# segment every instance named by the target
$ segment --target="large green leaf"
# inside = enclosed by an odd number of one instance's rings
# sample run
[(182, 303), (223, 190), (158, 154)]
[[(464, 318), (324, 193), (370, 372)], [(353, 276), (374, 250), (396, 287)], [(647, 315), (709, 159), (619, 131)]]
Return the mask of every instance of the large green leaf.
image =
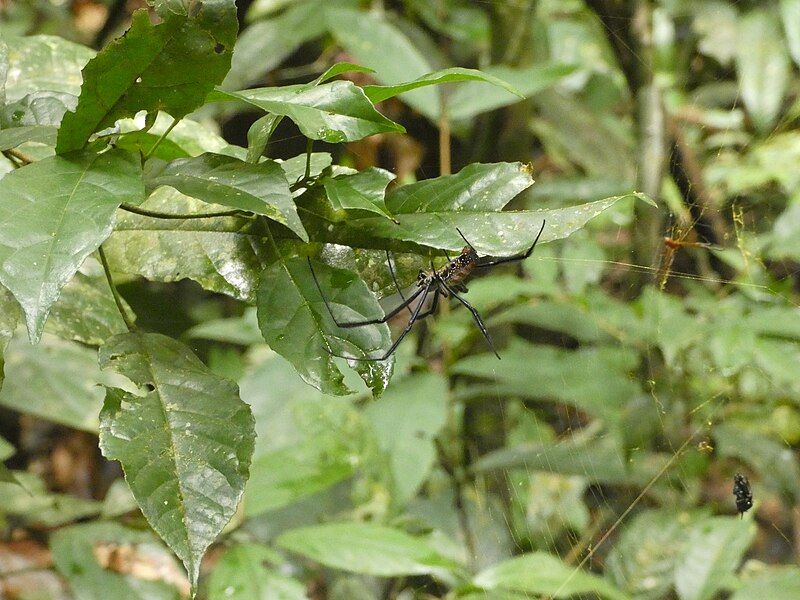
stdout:
[[(326, 393), (337, 395), (350, 393), (331, 353), (357, 357), (374, 356), (383, 353), (390, 344), (389, 330), (385, 324), (353, 328), (339, 328), (333, 321), (315, 284), (307, 261), (298, 257), (281, 257), (263, 271), (257, 299), (259, 325), (267, 344), (291, 363), (306, 382)], [(313, 265), (319, 282), (338, 319), (342, 321), (360, 320), (381, 317), (381, 311), (375, 298), (355, 273), (342, 269), (336, 269), (317, 262)], [(388, 383), (393, 365), (392, 359), (380, 362), (362, 361), (354, 363), (357, 371), (370, 388), (379, 395)]]
[(208, 92), (223, 79), (229, 68), (238, 25), (234, 4), (228, 0), (210, 0), (196, 5), (191, 17), (172, 13), (160, 24), (152, 25), (146, 10), (134, 13), (131, 27), (124, 36), (107, 45), (83, 70), (83, 86), (76, 111), (65, 115), (58, 137), (57, 152), (62, 153), (81, 148), (94, 132), (114, 124), (117, 119), (132, 116), (140, 110), (151, 112), (162, 110), (177, 118), (181, 118), (202, 104)]
[(488, 83), (498, 87), (519, 98), (525, 97), (509, 84), (500, 78), (478, 70), (459, 67), (453, 67), (429, 73), (412, 81), (393, 85), (368, 85), (363, 88), (368, 97), (374, 104), (415, 89), (432, 85), (438, 85), (446, 83), (471, 81)]
[[(101, 600), (108, 598), (111, 589), (116, 600), (176, 600), (181, 597), (179, 590), (185, 593), (186, 581), (178, 579), (179, 567), (151, 532), (127, 528), (113, 522), (97, 522), (64, 528), (54, 533), (49, 542), (56, 568), (69, 583), (77, 600)], [(133, 568), (131, 573), (119, 572), (114, 568), (117, 562), (100, 564), (97, 559), (106, 552), (110, 553), (116, 550), (128, 557), (129, 564), (158, 565), (157, 570)]]
[[(260, 239), (249, 232), (250, 220), (235, 217), (181, 220), (152, 218), (121, 211), (114, 232), (103, 246), (113, 271), (138, 274), (150, 280), (170, 282), (188, 278), (197, 282), (205, 289), (249, 301), (254, 301), (260, 272), (266, 263), (260, 245)], [(146, 209), (176, 214), (195, 214), (218, 210), (198, 200), (187, 197), (167, 186), (156, 191), (141, 207)]]
[(5, 351), (5, 371), (6, 379), (0, 393), (0, 405), (47, 420), (63, 424), (73, 428), (96, 432), (98, 427), (98, 416), (102, 403), (103, 393), (98, 383), (121, 385), (124, 380), (111, 374), (103, 374), (97, 366), (96, 353), (86, 347), (45, 334), (38, 345), (32, 346), (18, 333)]
[(552, 86), (576, 70), (574, 66), (559, 64), (542, 64), (523, 68), (514, 68), (501, 65), (489, 66), (481, 72), (488, 79), (505, 82), (505, 86), (496, 85), (492, 87), (473, 82), (459, 86), (447, 100), (447, 114), (452, 120), (469, 119), (481, 113), (518, 102), (521, 98), (533, 95)]
[(391, 219), (384, 202), (385, 191), (388, 184), (395, 178), (394, 174), (379, 168), (371, 167), (363, 171), (324, 178), (323, 182), (328, 199), (336, 210), (357, 210), (375, 213)]
[(131, 489), (145, 517), (186, 566), (192, 585), (196, 587), (202, 555), (233, 515), (244, 489), (254, 445), (254, 421), (249, 407), (241, 401), (235, 384), (214, 374), (183, 344), (161, 335), (130, 333), (111, 338), (100, 350), (100, 364), (105, 368), (112, 367), (138, 385), (143, 395), (132, 394), (116, 388), (108, 388), (101, 416), (100, 448), (108, 459), (120, 460)]
[(774, 10), (759, 10), (748, 12), (739, 20), (737, 51), (737, 64), (739, 84), (743, 101), (757, 129), (767, 132), (779, 114), (790, 75), (790, 62), (781, 32), (781, 27)]
[(726, 578), (734, 572), (755, 535), (755, 527), (751, 520), (743, 520), (733, 517), (716, 517), (701, 522), (694, 526), (688, 536), (683, 556), (678, 562), (675, 572), (675, 588), (681, 600), (709, 600), (716, 597)]
[(353, 141), (382, 132), (405, 132), (404, 127), (390, 120), (377, 111), (362, 90), (349, 81), (335, 81), (317, 86), (289, 86), (282, 88), (263, 88), (231, 92), (218, 91), (209, 98), (213, 100), (242, 100), (271, 114), (289, 117), (307, 138), (334, 143)]
[(8, 56), (9, 68), (5, 83), (5, 101), (9, 103), (15, 102), (32, 93), (44, 90), (54, 92), (60, 92), (77, 96), (81, 86), (81, 69), (96, 54), (90, 49), (57, 36), (40, 35), (8, 39)]
[(474, 585), (491, 590), (498, 589), (545, 595), (558, 599), (567, 598), (580, 594), (596, 594), (605, 598), (623, 600), (630, 597), (601, 577), (584, 572), (566, 564), (559, 557), (543, 552), (537, 552), (519, 556), (493, 566), (479, 573), (473, 580)]
[(365, 414), (372, 426), (379, 444), (389, 461), (391, 473), (393, 499), (400, 505), (412, 499), (429, 474), (436, 460), (434, 439), (446, 422), (447, 412), (447, 381), (437, 374), (419, 374), (402, 380), (389, 388), (381, 399), (367, 407)]
[(127, 152), (112, 150), (102, 154), (84, 153), (61, 157), (51, 157), (15, 170), (0, 180), (0, 249), (0, 282), (12, 292), (25, 312), (29, 335), (32, 341), (38, 341), (52, 304), (57, 300), (61, 289), (71, 278), (88, 255), (95, 250), (111, 233), (116, 209), (123, 202), (135, 204), (141, 202), (144, 192), (139, 159)]
[(241, 544), (229, 548), (215, 566), (210, 578), (208, 595), (210, 600), (307, 600), (306, 589), (302, 583), (265, 567), (276, 560), (276, 552), (266, 547), (253, 544)]
[(65, 494), (51, 493), (42, 479), (30, 473), (17, 471), (13, 474), (15, 482), (0, 482), (0, 516), (12, 515), (19, 522), (40, 528), (53, 528), (70, 523), (76, 520), (95, 516), (101, 511), (101, 503)]
[(746, 579), (743, 586), (733, 593), (729, 600), (750, 600), (754, 598), (767, 597), (771, 600), (793, 600), (800, 597), (800, 569), (795, 566), (766, 566), (751, 577)]
[(307, 527), (290, 530), (277, 538), (278, 545), (330, 567), (368, 575), (386, 577), (421, 574), (435, 574), (445, 570), (457, 569), (456, 565), (438, 553), (421, 539), (415, 538), (400, 530), (374, 524), (348, 522)]
[(228, 156), (208, 153), (197, 157), (176, 160), (170, 163), (146, 182), (152, 187), (167, 185), (184, 194), (206, 202), (241, 209), (266, 216), (288, 227), (304, 241), (308, 241), (308, 237), (298, 216), (284, 171), (278, 163), (269, 160), (255, 164), (242, 161)]

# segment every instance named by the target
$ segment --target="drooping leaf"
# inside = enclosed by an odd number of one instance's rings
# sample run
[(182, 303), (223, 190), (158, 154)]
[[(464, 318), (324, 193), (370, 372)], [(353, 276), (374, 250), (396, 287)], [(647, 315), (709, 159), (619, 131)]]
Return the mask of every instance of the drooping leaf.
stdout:
[(5, 101), (9, 103), (16, 102), (29, 94), (41, 91), (60, 92), (78, 96), (81, 85), (81, 69), (96, 54), (91, 49), (60, 37), (45, 35), (14, 38), (12, 43), (8, 45), (8, 56), (9, 68), (5, 83)]
[[(262, 252), (260, 239), (249, 231), (250, 221), (235, 217), (181, 220), (153, 218), (120, 211), (114, 232), (103, 246), (113, 271), (138, 274), (150, 280), (170, 282), (188, 278), (197, 282), (205, 289), (249, 301), (254, 300), (260, 272), (266, 263)], [(215, 208), (195, 199), (187, 197), (172, 189), (165, 187), (156, 191), (141, 207), (146, 209), (176, 214), (201, 214), (205, 211), (225, 210), (223, 206)]]
[(411, 500), (427, 477), (436, 460), (436, 450), (433, 440), (445, 424), (447, 415), (447, 383), (441, 376), (434, 374), (422, 374), (406, 378), (389, 388), (380, 400), (368, 406), (365, 413), (372, 426), (381, 449), (385, 452), (390, 464), (393, 498), (399, 505)]
[(558, 599), (565, 599), (578, 594), (596, 594), (605, 598), (624, 600), (630, 598), (602, 577), (587, 573), (563, 562), (560, 558), (545, 552), (535, 552), (516, 557), (493, 566), (481, 572), (474, 578), (473, 583), (480, 587), (491, 590), (497, 589), (502, 590), (517, 591), (529, 594), (542, 594)]
[(184, 194), (203, 201), (264, 215), (288, 227), (304, 241), (309, 240), (297, 213), (285, 174), (279, 164), (270, 160), (252, 164), (227, 156), (207, 153), (194, 158), (180, 159), (170, 163), (146, 182), (152, 188), (163, 185), (170, 186)]
[(268, 548), (254, 544), (241, 544), (229, 548), (215, 566), (209, 582), (209, 600), (307, 600), (305, 585), (298, 581), (264, 566), (276, 560), (276, 553)]
[(365, 211), (379, 214), (387, 218), (392, 219), (386, 208), (384, 201), (385, 190), (388, 184), (395, 179), (395, 175), (385, 170), (375, 167), (371, 167), (362, 171), (351, 174), (347, 174), (324, 178), (323, 183), (329, 200), (336, 209)]
[[(112, 589), (114, 597), (126, 600), (175, 600), (187, 592), (187, 583), (174, 559), (149, 531), (126, 528), (119, 524), (110, 522), (97, 522), (68, 527), (55, 532), (50, 541), (55, 567), (69, 583), (76, 597), (82, 600), (101, 600), (108, 597)], [(119, 563), (133, 565), (132, 572), (118, 572)], [(112, 559), (115, 553), (127, 556), (121, 561)], [(142, 565), (137, 569), (136, 563)]]
[(736, 64), (742, 99), (757, 129), (764, 131), (768, 130), (780, 112), (790, 73), (790, 63), (781, 33), (781, 28), (777, 17), (773, 11), (756, 9), (744, 15), (739, 22)]
[(523, 68), (514, 68), (501, 65), (491, 66), (481, 70), (483, 75), (506, 83), (505, 86), (488, 86), (475, 82), (469, 82), (457, 87), (447, 101), (447, 114), (452, 120), (470, 119), (479, 114), (518, 102), (521, 97), (529, 97), (556, 84), (562, 79), (576, 70), (575, 66), (546, 63)]
[(38, 341), (51, 307), (58, 297), (61, 289), (75, 273), (86, 257), (106, 239), (112, 230), (116, 208), (123, 202), (138, 204), (144, 195), (139, 158), (119, 150), (112, 150), (102, 154), (84, 153), (41, 160), (16, 170), (0, 180), (0, 195), (4, 200), (0, 205), (0, 282), (12, 292), (25, 312), (29, 335), (33, 342)]
[(314, 87), (302, 86), (289, 86), (281, 88), (262, 88), (232, 92), (217, 91), (211, 96), (211, 100), (242, 100), (271, 114), (289, 117), (307, 138), (334, 143), (358, 140), (382, 132), (405, 132), (404, 127), (390, 120), (377, 111), (362, 90), (349, 81), (334, 81)]
[(715, 517), (701, 522), (694, 526), (689, 534), (683, 556), (678, 562), (675, 572), (675, 588), (681, 600), (709, 600), (716, 596), (726, 578), (734, 572), (755, 535), (755, 527), (751, 520), (743, 520), (733, 517)]
[(17, 411), (78, 429), (96, 432), (98, 427), (98, 415), (102, 404), (103, 392), (98, 383), (122, 385), (122, 379), (101, 372), (97, 366), (96, 353), (89, 348), (45, 334), (38, 345), (32, 346), (18, 334), (8, 346), (5, 352), (5, 369), (6, 379), (0, 393), (0, 405)]
[(154, 113), (161, 109), (176, 118), (181, 118), (202, 104), (212, 87), (221, 82), (229, 68), (238, 25), (235, 6), (226, 0), (211, 0), (197, 5), (191, 17), (172, 13), (160, 24), (152, 25), (146, 10), (134, 12), (131, 26), (124, 36), (107, 45), (83, 70), (83, 86), (76, 111), (65, 114), (58, 137), (57, 152), (63, 153), (82, 148), (93, 133), (111, 125), (118, 119), (132, 116), (142, 110)]
[(235, 384), (214, 374), (183, 344), (159, 334), (128, 333), (112, 338), (101, 348), (100, 361), (102, 368), (111, 367), (140, 386), (143, 395), (131, 394), (117, 388), (108, 388), (101, 416), (100, 448), (107, 458), (120, 461), (131, 489), (145, 517), (186, 566), (192, 586), (196, 586), (202, 556), (234, 513), (244, 489), (254, 444), (254, 421), (249, 407), (241, 401)]
[(459, 67), (452, 67), (426, 74), (414, 80), (394, 85), (368, 85), (363, 88), (367, 96), (374, 104), (415, 89), (432, 85), (438, 85), (446, 83), (471, 81), (488, 83), (498, 87), (519, 98), (525, 97), (511, 85), (505, 81), (493, 75), (478, 70)]
[[(346, 329), (337, 327), (328, 313), (320, 293), (315, 284), (307, 261), (298, 257), (286, 258), (282, 256), (263, 271), (257, 299), (259, 325), (267, 344), (291, 363), (306, 382), (326, 393), (337, 395), (350, 393), (332, 355), (327, 352), (359, 357), (372, 356), (383, 353), (390, 345), (389, 329), (385, 324)], [(360, 320), (381, 317), (381, 311), (375, 298), (355, 273), (342, 269), (335, 269), (321, 263), (314, 263), (314, 269), (320, 284), (339, 320)], [(361, 361), (355, 363), (355, 369), (377, 396), (387, 385), (393, 366), (393, 360), (379, 362)]]
[(433, 574), (458, 567), (422, 540), (411, 536), (403, 531), (375, 524), (346, 522), (292, 529), (278, 537), (276, 543), (280, 546), (330, 567), (363, 574), (384, 577), (420, 574)]

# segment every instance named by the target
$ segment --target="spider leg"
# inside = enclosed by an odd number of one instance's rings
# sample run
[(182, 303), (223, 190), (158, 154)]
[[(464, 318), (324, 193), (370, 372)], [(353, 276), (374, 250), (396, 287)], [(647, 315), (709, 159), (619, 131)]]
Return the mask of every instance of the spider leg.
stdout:
[(339, 327), (344, 328), (350, 328), (375, 324), (385, 323), (404, 309), (427, 288), (419, 288), (410, 296), (406, 299), (397, 307), (380, 318), (348, 322), (341, 322), (336, 319), (329, 303), (323, 292), (309, 257), (308, 262), (313, 279), (327, 310), (335, 324)]
[(424, 312), (418, 315), (417, 321), (421, 320), (435, 313), (438, 307), (438, 303), (441, 296), (441, 292), (437, 286), (432, 293), (434, 293), (432, 302), (430, 308)]
[(477, 310), (467, 301), (456, 293), (456, 291), (443, 280), (441, 278), (438, 280), (451, 296), (455, 298), (469, 310), (490, 348), (499, 360), (501, 359), (483, 322)]
[[(405, 328), (384, 354), (378, 357), (353, 357), (335, 354), (326, 348), (324, 349), (331, 355), (353, 361), (368, 362), (379, 362), (387, 359), (393, 354), (406, 335), (408, 334), (419, 317), (421, 309), (424, 304), (428, 294), (434, 287), (433, 283), (425, 288), (421, 288), (416, 292), (412, 298), (422, 293), (420, 300), (417, 304)], [(434, 296), (434, 301), (437, 299)]]
[(533, 252), (543, 231), (545, 225), (545, 221), (543, 221), (541, 228), (530, 248), (526, 252), (516, 255), (508, 257), (500, 258), (479, 264), (475, 264), (477, 268), (483, 268), (511, 262), (517, 262), (528, 258)]
[[(388, 267), (393, 281), (395, 285), (397, 291), (404, 302), (406, 298), (402, 291), (400, 287), (392, 264), (392, 260), (390, 256), (388, 249), (386, 252), (387, 262)], [(411, 309), (406, 305), (407, 310), (411, 313)]]

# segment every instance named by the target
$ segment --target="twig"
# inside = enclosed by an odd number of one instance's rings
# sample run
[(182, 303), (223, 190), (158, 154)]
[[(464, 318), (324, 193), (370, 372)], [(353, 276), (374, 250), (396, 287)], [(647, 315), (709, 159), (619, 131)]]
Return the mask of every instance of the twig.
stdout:
[(228, 211), (221, 211), (209, 213), (203, 213), (199, 214), (195, 213), (188, 214), (172, 213), (167, 213), (145, 209), (129, 204), (121, 204), (120, 209), (143, 216), (160, 219), (172, 219), (176, 220), (197, 219), (234, 216), (247, 217), (251, 217), (250, 213), (236, 209)]
[(451, 154), (450, 123), (447, 114), (447, 108), (446, 97), (442, 93), (440, 104), (440, 113), (438, 125), (439, 133), (439, 151), (440, 175), (447, 175), (451, 174)]
[(98, 248), (98, 253), (113, 297), (122, 318), (129, 332), (135, 331), (135, 325), (128, 315), (122, 299), (117, 290), (112, 278), (111, 271), (101, 244)]
[(145, 153), (144, 158), (145, 160), (149, 158), (157, 148), (160, 144), (169, 134), (173, 129), (180, 121), (182, 119), (174, 119), (170, 126), (166, 129), (149, 150)]
[(31, 163), (35, 161), (27, 155), (15, 149), (8, 149), (3, 151), (3, 153), (7, 158), (11, 159), (12, 157), (23, 164), (23, 165)]

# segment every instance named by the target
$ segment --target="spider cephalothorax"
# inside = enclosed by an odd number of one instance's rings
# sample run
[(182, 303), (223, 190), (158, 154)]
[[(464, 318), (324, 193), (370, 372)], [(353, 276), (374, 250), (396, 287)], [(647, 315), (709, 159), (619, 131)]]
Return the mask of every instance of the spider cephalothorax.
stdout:
[[(481, 318), (476, 309), (458, 294), (468, 291), (464, 283), (474, 270), (526, 259), (531, 255), (541, 235), (545, 225), (544, 220), (540, 229), (530, 248), (522, 254), (500, 258), (480, 257), (475, 249), (458, 229), (458, 232), (467, 244), (455, 259), (448, 257), (448, 261), (441, 269), (436, 269), (431, 262), (431, 271), (421, 271), (417, 277), (416, 288), (407, 299), (401, 291), (394, 273), (391, 259), (387, 256), (390, 272), (403, 302), (380, 318), (349, 322), (342, 322), (337, 320), (323, 292), (309, 259), (309, 268), (328, 312), (336, 325), (343, 328), (351, 328), (384, 323), (405, 309), (409, 311), (410, 317), (404, 329), (387, 351), (383, 355), (375, 357), (357, 357), (334, 355), (357, 361), (381, 361), (391, 356), (405, 336), (409, 333), (415, 322), (432, 314), (437, 310), (439, 299), (453, 297), (469, 310), (492, 351), (500, 358)], [(430, 295), (432, 298), (428, 308), (423, 310)]]

